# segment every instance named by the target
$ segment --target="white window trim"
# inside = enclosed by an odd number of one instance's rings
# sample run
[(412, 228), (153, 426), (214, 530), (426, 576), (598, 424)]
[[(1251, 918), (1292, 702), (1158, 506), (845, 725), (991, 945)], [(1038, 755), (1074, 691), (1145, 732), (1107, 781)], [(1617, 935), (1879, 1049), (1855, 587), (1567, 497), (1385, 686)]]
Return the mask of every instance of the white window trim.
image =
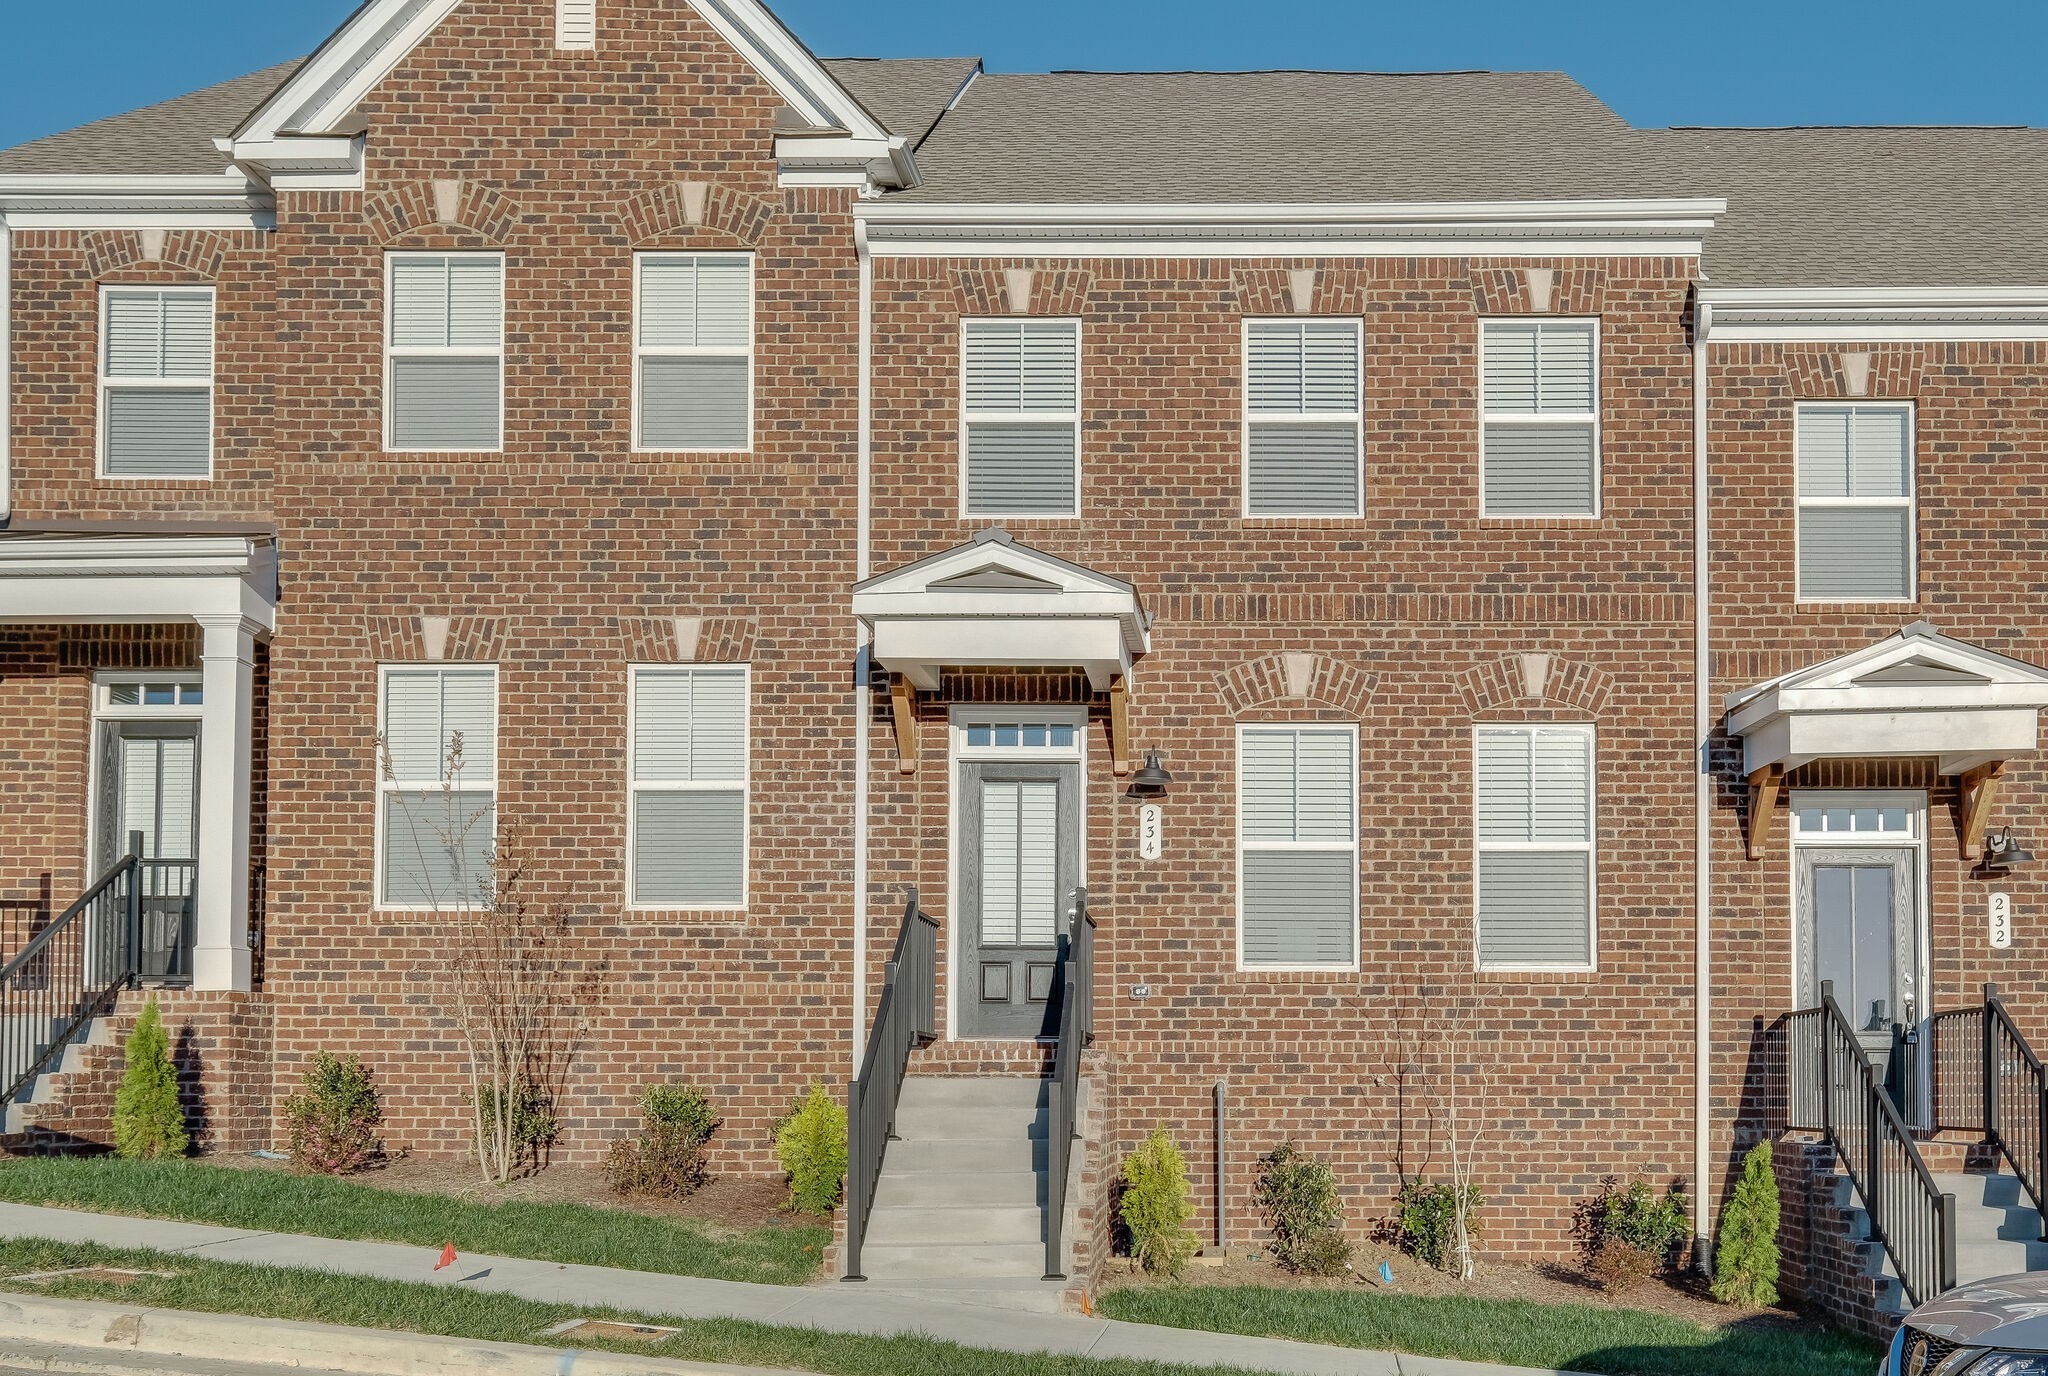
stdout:
[[(1235, 935), (1235, 966), (1238, 973), (1265, 975), (1355, 973), (1361, 969), (1362, 921), (1361, 903), (1362, 829), (1359, 822), (1361, 765), (1359, 728), (1356, 724), (1322, 721), (1276, 721), (1237, 724), (1235, 744), (1233, 820), (1236, 866), (1234, 879)], [(1351, 853), (1352, 957), (1347, 963), (1273, 964), (1246, 962), (1244, 948), (1244, 892), (1245, 858), (1247, 851), (1347, 851)], [(1246, 845), (1243, 807), (1245, 798), (1244, 767), (1246, 737), (1262, 732), (1295, 732), (1304, 730), (1343, 731), (1351, 736), (1352, 837), (1348, 843), (1318, 842), (1261, 842), (1251, 846)]]
[[(384, 890), (386, 844), (385, 816), (387, 795), (397, 792), (440, 791), (443, 781), (438, 778), (429, 783), (386, 777), (384, 751), (381, 741), (386, 729), (388, 677), (395, 672), (419, 672), (445, 670), (455, 672), (489, 672), (492, 680), (494, 734), (493, 748), (494, 774), (490, 787), (494, 822), (500, 799), (498, 762), (502, 759), (502, 686), (498, 665), (458, 661), (381, 662), (377, 667), (376, 725), (379, 742), (374, 764), (376, 780), (373, 852), (373, 911), (385, 913), (417, 913), (434, 911), (432, 906), (388, 902)], [(481, 793), (483, 788), (456, 781), (455, 791)]]
[[(1800, 401), (1794, 406), (1792, 483), (1795, 506), (1793, 566), (1796, 603), (1806, 605), (1912, 605), (1918, 602), (1917, 420), (1916, 407), (1913, 401), (1843, 399)], [(1902, 412), (1906, 420), (1906, 495), (1901, 498), (1808, 498), (1801, 490), (1800, 420), (1808, 409), (1889, 410)], [(1907, 545), (1907, 592), (1905, 596), (1809, 597), (1803, 590), (1803, 519), (1809, 507), (1825, 509), (1904, 509), (1908, 514)]]
[[(960, 893), (963, 859), (960, 848), (962, 829), (961, 764), (989, 760), (1061, 763), (1078, 762), (1081, 774), (1075, 883), (1087, 887), (1089, 850), (1088, 713), (1084, 706), (954, 705), (949, 714), (947, 914), (957, 917), (962, 911)], [(968, 747), (966, 730), (971, 721), (1021, 724), (1038, 721), (1074, 724), (1076, 745), (1072, 748), (1008, 746)], [(946, 942), (946, 1040), (955, 1042), (1032, 1043), (1045, 1040), (1033, 1037), (961, 1036), (959, 957), (964, 942), (950, 940), (951, 918), (944, 918), (950, 938)]]
[[(628, 666), (625, 771), (626, 813), (624, 871), (624, 909), (636, 913), (703, 913), (738, 914), (748, 910), (751, 894), (752, 781), (754, 704), (752, 694), (752, 673), (750, 664), (696, 663), (632, 664)], [(636, 807), (637, 795), (641, 792), (738, 792), (742, 803), (741, 890), (739, 902), (732, 904), (639, 903), (635, 901)], [(740, 781), (656, 781), (643, 783), (637, 780), (637, 685), (642, 674), (700, 670), (727, 672), (737, 670), (741, 676), (745, 707), (742, 731), (742, 777)]]
[[(1085, 324), (1079, 317), (1027, 316), (1010, 315), (961, 317), (958, 335), (958, 470), (959, 514), (963, 520), (1004, 520), (1078, 519), (1081, 513), (1084, 467), (1082, 418), (1085, 407)], [(1072, 413), (1034, 412), (974, 412), (968, 408), (968, 337), (972, 326), (1005, 323), (1071, 325), (1075, 342), (1075, 409)], [(969, 469), (970, 427), (976, 424), (1034, 424), (1049, 428), (1063, 422), (1071, 423), (1074, 433), (1074, 501), (1070, 509), (982, 514), (972, 511), (969, 500)]]
[[(1602, 419), (1604, 404), (1604, 342), (1600, 318), (1594, 316), (1480, 316), (1476, 356), (1479, 433), (1479, 478), (1478, 491), (1481, 519), (1501, 521), (1599, 521), (1604, 513), (1604, 437)], [(1590, 413), (1539, 412), (1535, 413), (1488, 412), (1485, 383), (1488, 326), (1497, 324), (1589, 325), (1592, 333), (1592, 408)], [(1581, 426), (1592, 423), (1592, 508), (1590, 512), (1490, 512), (1486, 506), (1486, 429), (1489, 423), (1522, 427), (1546, 425)]]
[[(506, 321), (510, 284), (504, 251), (438, 250), (387, 251), (384, 266), (384, 325), (383, 436), (387, 453), (496, 454), (505, 452), (509, 361)], [(494, 447), (452, 449), (436, 447), (403, 446), (396, 443), (395, 416), (394, 360), (403, 357), (440, 358), (493, 358), (499, 361), (499, 386), (498, 445)], [(401, 346), (394, 344), (395, 310), (394, 267), (400, 261), (453, 257), (496, 258), (500, 269), (499, 342), (496, 348)]]
[[(217, 444), (218, 308), (215, 287), (163, 286), (140, 283), (105, 283), (100, 288), (98, 335), (96, 445), (97, 477), (109, 482), (212, 482), (214, 474)], [(108, 371), (110, 333), (109, 308), (112, 297), (126, 292), (203, 297), (209, 302), (209, 369), (203, 381), (208, 401), (208, 450), (205, 474), (118, 474), (110, 472), (109, 393), (114, 390), (197, 390), (203, 383), (196, 378), (109, 378)]]
[[(1599, 744), (1597, 728), (1592, 724), (1533, 722), (1493, 722), (1474, 725), (1471, 736), (1472, 822), (1473, 853), (1472, 880), (1472, 950), (1475, 970), (1488, 973), (1570, 974), (1597, 972), (1600, 958), (1599, 885)], [(1582, 964), (1487, 963), (1481, 956), (1481, 853), (1488, 851), (1535, 853), (1582, 852), (1588, 855), (1588, 961)], [(1587, 841), (1583, 843), (1486, 841), (1482, 839), (1480, 784), (1478, 766), (1480, 736), (1489, 731), (1528, 734), (1547, 732), (1579, 734), (1588, 741)], [(1532, 807), (1534, 782), (1532, 771)]]
[[(1365, 345), (1362, 319), (1337, 316), (1249, 316), (1242, 322), (1240, 342), (1241, 450), (1241, 514), (1243, 519), (1288, 521), (1361, 518), (1364, 514), (1366, 478), (1364, 458)], [(1357, 339), (1356, 408), (1349, 412), (1254, 413), (1251, 407), (1250, 339), (1255, 326), (1293, 324), (1341, 324), (1349, 326)], [(1254, 426), (1301, 424), (1329, 425), (1345, 422), (1353, 426), (1357, 500), (1352, 511), (1253, 511), (1251, 505), (1251, 442)]]
[(191, 670), (179, 671), (117, 671), (94, 674), (93, 715), (96, 720), (131, 720), (200, 719), (204, 710), (202, 704), (116, 704), (111, 701), (111, 689), (117, 686), (175, 683), (182, 688), (203, 688), (201, 673)]
[[(757, 256), (750, 252), (645, 251), (634, 254), (632, 341), (633, 345), (632, 398), (633, 453), (640, 454), (732, 454), (753, 453), (756, 443), (758, 313)], [(649, 357), (745, 357), (747, 361), (747, 437), (743, 448), (667, 448), (646, 445), (642, 437), (642, 361)], [(648, 259), (735, 258), (748, 262), (747, 326), (748, 342), (745, 346), (644, 346), (641, 325), (643, 266)]]
[[(1857, 849), (1910, 850), (1915, 853), (1916, 944), (1919, 973), (1915, 991), (1916, 1017), (1924, 1018), (1931, 1010), (1931, 867), (1929, 859), (1928, 794), (1917, 790), (1857, 790), (1791, 789), (1789, 829), (1793, 849), (1840, 850)], [(1904, 808), (1908, 816), (1908, 832), (1847, 833), (1807, 832), (1800, 827), (1798, 814), (1802, 803), (1853, 807)], [(1804, 972), (1800, 964), (1799, 864), (1788, 865), (1784, 934), (1794, 958), (1787, 962), (1789, 982), (1786, 1007), (1799, 1006)]]

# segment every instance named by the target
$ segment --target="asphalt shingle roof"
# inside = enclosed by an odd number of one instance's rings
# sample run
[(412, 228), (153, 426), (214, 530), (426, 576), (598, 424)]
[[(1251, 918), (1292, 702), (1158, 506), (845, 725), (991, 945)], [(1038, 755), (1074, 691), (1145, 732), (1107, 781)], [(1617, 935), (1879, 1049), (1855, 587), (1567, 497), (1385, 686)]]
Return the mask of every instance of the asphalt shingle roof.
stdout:
[(822, 63), (832, 76), (893, 134), (907, 138), (914, 148), (924, 139), (981, 64), (975, 57), (940, 59), (827, 59)]
[(212, 139), (227, 136), (299, 66), (297, 60), (234, 79), (206, 89), (0, 151), (0, 174), (214, 174), (224, 170), (227, 161), (213, 146)]

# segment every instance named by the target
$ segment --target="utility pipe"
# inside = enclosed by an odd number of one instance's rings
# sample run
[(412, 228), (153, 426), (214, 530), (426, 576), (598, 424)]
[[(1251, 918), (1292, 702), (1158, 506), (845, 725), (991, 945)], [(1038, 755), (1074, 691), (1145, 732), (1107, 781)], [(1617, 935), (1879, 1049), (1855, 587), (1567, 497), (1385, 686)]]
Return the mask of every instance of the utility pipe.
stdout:
[(1695, 1136), (1694, 1169), (1695, 1253), (1703, 1270), (1712, 1273), (1711, 1230), (1708, 1215), (1712, 1200), (1712, 1114), (1711, 1091), (1712, 1043), (1711, 939), (1712, 889), (1711, 821), (1714, 798), (1711, 745), (1715, 719), (1711, 692), (1708, 395), (1709, 384), (1708, 343), (1712, 321), (1712, 306), (1700, 300), (1694, 290), (1693, 357), (1694, 379), (1693, 450), (1696, 743), (1695, 818)]
[[(852, 1006), (852, 1074), (859, 1075), (865, 1051), (868, 931), (867, 911), (869, 790), (872, 706), (868, 684), (869, 635), (856, 617), (855, 664), (861, 680), (856, 685), (852, 783), (853, 793), (851, 902), (853, 931)], [(856, 583), (871, 577), (871, 438), (873, 263), (865, 222), (856, 216), (853, 226), (858, 267)]]
[(4, 218), (0, 216), (0, 528), (7, 526), (12, 514), (11, 489), (11, 403), (13, 383), (12, 374), (11, 319), (12, 277), (11, 271), (12, 231)]

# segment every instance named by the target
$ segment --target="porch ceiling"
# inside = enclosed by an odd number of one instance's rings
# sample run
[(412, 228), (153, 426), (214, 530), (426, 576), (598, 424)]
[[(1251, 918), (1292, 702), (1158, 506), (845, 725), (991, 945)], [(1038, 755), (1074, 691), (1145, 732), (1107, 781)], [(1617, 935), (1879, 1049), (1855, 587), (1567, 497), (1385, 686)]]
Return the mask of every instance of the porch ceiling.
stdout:
[(1745, 773), (1753, 778), (1766, 771), (1787, 771), (1823, 758), (1934, 757), (1944, 775), (1961, 775), (2036, 749), (2039, 711), (2048, 705), (2048, 670), (1943, 635), (1923, 620), (1873, 645), (1753, 686), (1726, 699), (1728, 732), (1743, 741)]

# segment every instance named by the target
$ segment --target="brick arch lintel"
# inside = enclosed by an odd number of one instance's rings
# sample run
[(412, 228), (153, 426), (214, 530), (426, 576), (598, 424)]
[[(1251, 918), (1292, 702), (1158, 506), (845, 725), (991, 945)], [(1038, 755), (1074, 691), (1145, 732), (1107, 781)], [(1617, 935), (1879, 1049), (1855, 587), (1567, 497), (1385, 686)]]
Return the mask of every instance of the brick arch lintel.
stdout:
[(1458, 675), (1457, 686), (1472, 717), (1491, 710), (1535, 704), (1558, 705), (1574, 708), (1596, 717), (1602, 712), (1614, 684), (1611, 676), (1594, 665), (1543, 651), (1530, 651), (1511, 654), (1470, 667)]
[(1302, 703), (1314, 703), (1362, 719), (1376, 687), (1377, 674), (1333, 657), (1305, 651), (1285, 651), (1242, 662), (1217, 677), (1218, 689), (1234, 718), (1256, 711)]
[(713, 182), (679, 181), (648, 188), (625, 200), (619, 211), (620, 230), (627, 241), (637, 247), (701, 230), (723, 235), (748, 247), (758, 245), (772, 220), (782, 211), (781, 200), (750, 194)]

